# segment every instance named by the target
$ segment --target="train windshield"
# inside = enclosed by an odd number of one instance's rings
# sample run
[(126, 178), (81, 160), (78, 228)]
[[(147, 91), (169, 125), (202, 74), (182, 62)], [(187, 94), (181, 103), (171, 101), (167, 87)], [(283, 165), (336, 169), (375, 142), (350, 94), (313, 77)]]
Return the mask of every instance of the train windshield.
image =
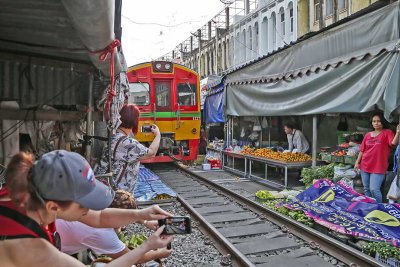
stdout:
[(143, 83), (140, 82), (136, 83), (130, 83), (129, 86), (129, 95), (128, 102), (129, 104), (142, 105), (149, 105), (150, 101), (149, 84), (147, 83)]
[(191, 84), (187, 82), (185, 83), (179, 83), (177, 86), (178, 101), (180, 105), (185, 106), (192, 106), (197, 105), (197, 101), (196, 103), (197, 97), (196, 92), (197, 92), (195, 84)]
[(155, 89), (156, 101), (156, 105), (159, 107), (170, 107), (171, 95), (170, 97), (171, 86), (171, 82), (169, 81), (154, 81)]

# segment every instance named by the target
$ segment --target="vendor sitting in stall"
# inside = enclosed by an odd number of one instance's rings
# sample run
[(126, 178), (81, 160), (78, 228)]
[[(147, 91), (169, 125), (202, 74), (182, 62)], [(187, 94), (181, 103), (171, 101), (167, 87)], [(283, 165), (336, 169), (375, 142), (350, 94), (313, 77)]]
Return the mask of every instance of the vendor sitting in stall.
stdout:
[(309, 144), (306, 138), (303, 133), (299, 130), (294, 128), (292, 124), (288, 123), (287, 123), (285, 124), (284, 125), (284, 130), (287, 135), (288, 143), (288, 151), (286, 152), (292, 152), (307, 153), (309, 149)]

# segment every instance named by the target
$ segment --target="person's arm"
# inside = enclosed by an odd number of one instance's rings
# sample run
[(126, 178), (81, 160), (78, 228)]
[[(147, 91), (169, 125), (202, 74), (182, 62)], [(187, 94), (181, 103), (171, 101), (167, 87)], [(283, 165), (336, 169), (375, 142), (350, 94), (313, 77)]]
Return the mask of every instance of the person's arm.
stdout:
[(147, 159), (151, 158), (155, 156), (158, 150), (160, 142), (161, 136), (159, 129), (156, 125), (153, 125), (151, 130), (155, 136), (152, 143), (151, 144), (148, 149), (148, 153), (144, 155), (139, 158), (140, 160)]
[(393, 138), (391, 143), (394, 147), (395, 146), (399, 143), (400, 127), (400, 124), (398, 124), (396, 128), (396, 133)]
[(146, 254), (147, 253), (160, 248), (164, 248), (171, 242), (173, 237), (170, 235), (162, 235), (163, 229), (164, 231), (164, 226), (162, 226), (147, 239), (143, 244), (126, 254), (114, 260), (105, 266), (113, 267), (128, 266), (139, 263)]
[(143, 263), (148, 262), (152, 260), (161, 259), (166, 258), (171, 255), (172, 251), (173, 250), (169, 250), (166, 248), (160, 248), (162, 249), (153, 250), (146, 253), (142, 256), (138, 262), (139, 263)]
[(163, 219), (168, 217), (172, 217), (173, 215), (161, 209), (158, 205), (154, 205), (150, 207), (145, 209), (122, 209), (108, 208), (101, 211), (97, 211), (89, 210), (89, 212), (79, 220), (81, 222), (93, 227), (102, 228), (116, 228), (124, 226), (131, 223), (142, 223), (146, 220), (154, 220)]

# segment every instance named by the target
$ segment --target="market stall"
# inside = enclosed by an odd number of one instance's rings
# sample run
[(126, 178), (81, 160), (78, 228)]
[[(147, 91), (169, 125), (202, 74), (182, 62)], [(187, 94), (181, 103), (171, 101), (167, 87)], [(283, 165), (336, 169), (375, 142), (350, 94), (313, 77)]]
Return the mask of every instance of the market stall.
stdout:
[[(283, 49), (266, 56), (256, 61), (240, 67), (227, 74), (224, 93), (224, 115), (227, 122), (227, 147), (233, 146), (235, 131), (238, 131), (234, 121), (248, 116), (256, 118), (259, 122), (262, 117), (301, 116), (306, 117), (311, 123), (299, 129), (310, 132), (312, 148), (312, 165), (316, 167), (319, 148), (318, 143), (322, 146), (322, 141), (318, 142), (321, 135), (324, 131), (333, 131), (332, 124), (322, 127), (323, 120), (330, 121), (341, 113), (352, 114), (362, 114), (365, 120), (371, 111), (382, 110), (389, 121), (393, 121), (400, 103), (400, 74), (399, 47), (400, 42), (399, 25), (397, 21), (400, 14), (400, 9), (398, 3), (394, 3), (363, 16), (353, 18), (317, 33), (310, 35)], [(337, 144), (332, 144), (334, 152)]]

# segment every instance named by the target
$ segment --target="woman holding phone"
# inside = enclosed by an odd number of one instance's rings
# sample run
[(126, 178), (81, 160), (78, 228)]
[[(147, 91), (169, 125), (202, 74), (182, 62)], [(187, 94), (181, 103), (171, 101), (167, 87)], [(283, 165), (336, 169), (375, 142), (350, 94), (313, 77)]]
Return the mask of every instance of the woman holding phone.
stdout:
[(114, 182), (117, 188), (128, 191), (132, 193), (138, 176), (139, 170), (140, 160), (151, 158), (156, 155), (160, 142), (161, 135), (159, 129), (156, 125), (152, 125), (151, 130), (155, 137), (151, 144), (148, 148), (135, 139), (134, 136), (138, 131), (139, 119), (140, 111), (134, 104), (125, 104), (120, 111), (121, 118), (121, 124), (118, 129), (116, 134), (111, 138), (111, 149), (105, 148), (102, 159), (99, 166), (96, 169), (96, 174), (104, 174), (110, 171), (108, 168), (109, 157), (107, 156), (110, 150), (112, 154), (112, 171), (114, 174)]

